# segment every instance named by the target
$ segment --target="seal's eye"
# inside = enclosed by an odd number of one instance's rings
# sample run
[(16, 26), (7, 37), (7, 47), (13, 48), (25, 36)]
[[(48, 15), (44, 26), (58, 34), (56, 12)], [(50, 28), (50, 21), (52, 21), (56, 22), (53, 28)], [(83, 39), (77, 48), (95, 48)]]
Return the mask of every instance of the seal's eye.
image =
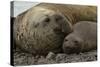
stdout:
[(44, 19), (43, 23), (43, 27), (47, 26), (49, 24), (50, 20), (51, 19), (47, 17), (47, 18)]
[(74, 43), (78, 44), (77, 43), (79, 42), (75, 40)]
[(49, 18), (45, 18), (44, 21), (45, 22), (49, 22), (51, 20)]

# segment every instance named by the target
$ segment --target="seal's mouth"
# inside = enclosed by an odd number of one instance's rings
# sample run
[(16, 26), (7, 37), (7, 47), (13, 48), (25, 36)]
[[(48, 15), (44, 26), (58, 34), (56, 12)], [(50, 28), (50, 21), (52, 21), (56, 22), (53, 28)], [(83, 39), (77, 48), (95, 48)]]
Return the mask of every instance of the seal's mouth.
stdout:
[(66, 47), (64, 50), (65, 53), (67, 54), (78, 53), (80, 52), (80, 49), (77, 47)]
[(60, 34), (64, 33), (64, 31), (63, 33), (61, 28), (55, 28), (54, 31), (56, 34)]

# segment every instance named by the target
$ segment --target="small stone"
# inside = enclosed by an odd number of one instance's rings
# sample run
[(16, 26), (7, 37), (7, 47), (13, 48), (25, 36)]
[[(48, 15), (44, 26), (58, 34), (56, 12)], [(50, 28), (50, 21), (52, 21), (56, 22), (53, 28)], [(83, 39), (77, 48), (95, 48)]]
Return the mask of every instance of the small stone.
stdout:
[(66, 54), (57, 54), (56, 59), (57, 62), (59, 62), (65, 59), (66, 58)]
[(52, 59), (56, 56), (55, 55), (53, 52), (49, 52), (47, 56), (46, 55), (46, 59)]
[(36, 54), (35, 59), (39, 59), (39, 57), (41, 56), (37, 55)]

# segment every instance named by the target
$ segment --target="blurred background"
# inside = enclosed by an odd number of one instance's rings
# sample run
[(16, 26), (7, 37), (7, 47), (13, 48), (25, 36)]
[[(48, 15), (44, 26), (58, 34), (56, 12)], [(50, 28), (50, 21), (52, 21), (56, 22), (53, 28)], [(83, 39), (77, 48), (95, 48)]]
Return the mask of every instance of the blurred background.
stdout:
[[(36, 2), (33, 2), (21, 1), (13, 1), (11, 4), (11, 9), (13, 10), (12, 14), (13, 13), (12, 17), (15, 17), (19, 14), (23, 12), (36, 5), (40, 3)], [(12, 5), (12, 3), (13, 3), (13, 4)]]

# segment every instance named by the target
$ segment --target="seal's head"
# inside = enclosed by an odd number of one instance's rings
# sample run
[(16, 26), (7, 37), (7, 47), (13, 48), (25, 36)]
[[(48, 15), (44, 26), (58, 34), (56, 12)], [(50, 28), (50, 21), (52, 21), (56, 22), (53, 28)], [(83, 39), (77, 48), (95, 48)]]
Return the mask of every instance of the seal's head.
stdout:
[[(24, 18), (20, 19), (21, 21), (22, 22), (18, 21), (18, 24), (16, 21), (14, 28), (15, 28), (14, 30), (17, 37), (15, 37), (19, 46), (25, 50), (32, 53), (37, 54), (46, 54), (51, 51), (56, 53), (57, 52), (61, 51), (61, 47), (63, 42), (64, 37), (69, 34), (72, 30), (71, 24), (69, 22), (65, 17), (65, 16), (58, 11), (56, 12), (52, 10), (40, 7), (36, 7), (32, 8), (28, 11), (22, 16)], [(18, 18), (17, 20), (19, 20)]]
[(48, 9), (40, 7), (34, 7), (34, 9), (29, 11), (27, 16), (29, 15), (29, 17), (27, 17), (29, 19), (27, 21), (31, 23), (30, 25), (32, 28), (41, 29), (42, 29), (43, 33), (45, 30), (45, 32), (52, 31), (50, 30), (54, 31), (58, 31), (59, 30), (64, 33), (69, 34), (67, 33), (71, 32), (72, 28), (71, 30), (72, 26), (71, 28), (71, 24), (65, 17), (65, 16), (58, 11), (55, 12), (55, 11)]
[(73, 34), (69, 34), (69, 35), (65, 37), (63, 45), (63, 51), (68, 54), (75, 53), (79, 53), (81, 51), (82, 43), (82, 39), (76, 35), (72, 33)]

